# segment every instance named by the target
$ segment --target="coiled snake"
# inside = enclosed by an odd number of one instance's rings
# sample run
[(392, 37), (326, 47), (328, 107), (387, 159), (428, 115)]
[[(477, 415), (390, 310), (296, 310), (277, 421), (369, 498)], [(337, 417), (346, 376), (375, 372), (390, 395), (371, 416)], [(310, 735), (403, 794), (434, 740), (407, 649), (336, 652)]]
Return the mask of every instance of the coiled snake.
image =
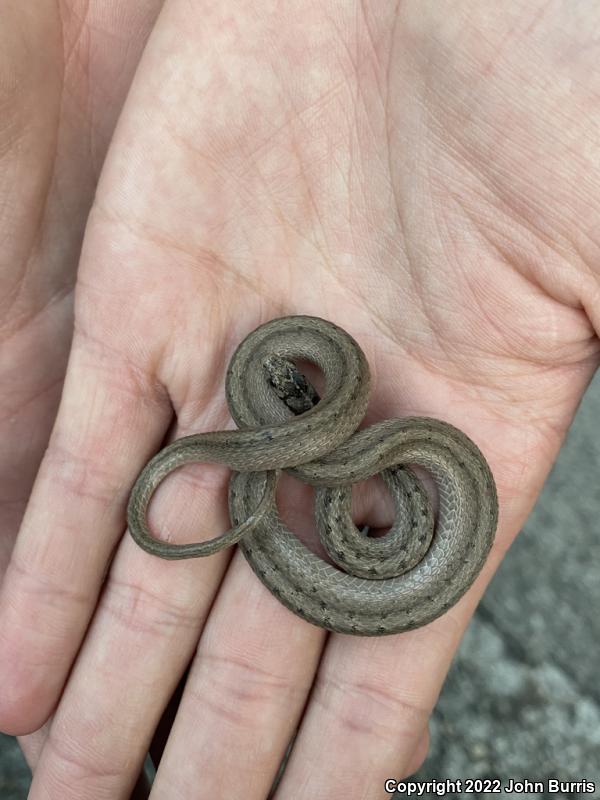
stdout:
[[(441, 615), (463, 595), (481, 570), (494, 538), (498, 512), (495, 482), (482, 453), (466, 435), (447, 423), (422, 416), (386, 420), (357, 431), (367, 409), (371, 378), (364, 353), (350, 335), (330, 322), (315, 317), (293, 316), (271, 320), (248, 335), (233, 354), (227, 371), (226, 394), (230, 412), (239, 429), (186, 436), (165, 447), (146, 465), (133, 487), (128, 506), (128, 526), (133, 539), (146, 551), (170, 560), (208, 555), (237, 542), (260, 581), (287, 607), (311, 623), (336, 632), (364, 635), (391, 634), (421, 626)], [(167, 475), (184, 464), (195, 462), (220, 462), (234, 469), (229, 486), (229, 510), (233, 527), (223, 535), (202, 543), (178, 545), (154, 539), (148, 526), (147, 509), (154, 491)], [(315, 511), (319, 534), (333, 565), (310, 551), (280, 520), (275, 501), (277, 480), (282, 469), (315, 487)], [(394, 500), (396, 519), (388, 534), (373, 539), (358, 530), (351, 517), (351, 486), (380, 472)], [(435, 526), (428, 495), (409, 465), (420, 465), (434, 477), (439, 495), (439, 509)], [(306, 359), (324, 372), (325, 392), (321, 400), (291, 359)]]

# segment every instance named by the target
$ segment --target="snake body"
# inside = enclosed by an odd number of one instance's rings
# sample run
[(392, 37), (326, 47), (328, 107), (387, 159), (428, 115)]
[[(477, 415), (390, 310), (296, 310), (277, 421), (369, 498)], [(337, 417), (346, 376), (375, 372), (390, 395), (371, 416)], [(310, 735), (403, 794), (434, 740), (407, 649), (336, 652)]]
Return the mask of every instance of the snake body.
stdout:
[[(370, 376), (366, 357), (354, 339), (339, 327), (318, 317), (296, 316), (274, 319), (251, 332), (235, 350), (226, 373), (226, 398), (238, 430), (194, 434), (175, 441), (150, 460), (134, 485), (128, 507), (129, 530), (135, 541), (152, 554), (171, 559), (205, 556), (237, 542), (256, 575), (284, 605), (311, 623), (332, 631), (360, 635), (391, 634), (421, 626), (441, 615), (464, 594), (481, 570), (493, 541), (498, 515), (496, 488), (489, 466), (476, 445), (463, 433), (448, 423), (425, 417), (392, 418), (358, 430), (369, 402)], [(191, 461), (224, 463), (234, 469), (229, 487), (229, 510), (233, 527), (223, 535), (202, 543), (178, 545), (154, 539), (147, 522), (148, 505), (159, 483), (172, 471)], [(281, 522), (274, 497), (281, 469), (316, 487), (315, 510), (319, 534), (333, 564), (323, 560), (308, 548)], [(360, 533), (351, 517), (351, 486), (381, 472), (394, 501), (397, 516), (389, 533), (378, 540)], [(321, 399), (292, 363), (300, 358), (312, 362), (324, 372), (325, 392)], [(435, 525), (429, 497), (409, 465), (419, 465), (432, 475), (438, 488), (439, 508)]]

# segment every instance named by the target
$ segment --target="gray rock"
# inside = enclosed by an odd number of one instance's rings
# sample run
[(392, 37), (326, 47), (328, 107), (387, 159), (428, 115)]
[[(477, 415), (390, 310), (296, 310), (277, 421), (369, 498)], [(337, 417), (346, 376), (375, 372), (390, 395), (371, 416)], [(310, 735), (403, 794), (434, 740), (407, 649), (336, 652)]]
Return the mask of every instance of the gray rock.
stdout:
[(27, 796), (30, 783), (30, 773), (16, 740), (0, 733), (0, 799), (5, 800), (24, 800)]
[[(414, 779), (485, 777), (542, 780), (546, 786), (549, 777), (569, 781), (589, 779), (600, 789), (600, 685), (597, 679), (600, 665), (600, 483), (597, 478), (600, 461), (600, 374), (590, 386), (538, 503), (486, 593), (453, 664), (431, 723), (432, 743), (428, 759)], [(558, 797), (562, 794), (533, 793), (526, 797)], [(499, 797), (482, 792), (470, 797)], [(563, 796), (592, 797), (584, 793)]]

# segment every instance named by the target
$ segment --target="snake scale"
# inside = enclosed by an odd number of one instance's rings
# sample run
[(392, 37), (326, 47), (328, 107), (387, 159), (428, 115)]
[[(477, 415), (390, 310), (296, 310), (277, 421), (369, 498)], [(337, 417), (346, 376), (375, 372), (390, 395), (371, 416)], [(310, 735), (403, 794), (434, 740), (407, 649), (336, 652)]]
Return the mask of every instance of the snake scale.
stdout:
[[(422, 626), (445, 612), (465, 593), (482, 568), (495, 536), (498, 512), (496, 488), (489, 466), (476, 445), (463, 433), (448, 423), (425, 417), (389, 419), (358, 430), (369, 402), (370, 374), (366, 357), (354, 338), (331, 322), (311, 316), (289, 316), (269, 321), (250, 333), (234, 351), (226, 375), (226, 394), (229, 410), (239, 429), (189, 435), (168, 445), (149, 461), (133, 487), (128, 506), (129, 531), (136, 542), (148, 552), (169, 559), (205, 556), (238, 542), (255, 574), (286, 607), (310, 622), (334, 632), (362, 635), (391, 634)], [(191, 462), (219, 462), (233, 469), (229, 487), (229, 512), (233, 527), (221, 536), (196, 544), (175, 544), (153, 538), (146, 518), (151, 497), (162, 480), (178, 467)], [(274, 495), (281, 469), (315, 487), (315, 512), (319, 535), (333, 564), (312, 553), (280, 520)], [(387, 535), (375, 539), (358, 530), (351, 517), (351, 485), (380, 473), (395, 503), (395, 520)], [(315, 364), (324, 374), (325, 390), (321, 399), (293, 362), (301, 358)], [(434, 478), (440, 506), (435, 521), (428, 495), (410, 465), (420, 465)]]

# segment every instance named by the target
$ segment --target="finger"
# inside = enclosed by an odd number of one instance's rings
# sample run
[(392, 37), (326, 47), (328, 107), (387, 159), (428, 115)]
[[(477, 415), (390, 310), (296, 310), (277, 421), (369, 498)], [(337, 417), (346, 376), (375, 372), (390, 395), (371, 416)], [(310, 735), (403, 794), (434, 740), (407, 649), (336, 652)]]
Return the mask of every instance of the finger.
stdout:
[[(372, 530), (378, 526), (389, 527), (388, 519), (392, 513), (392, 506), (389, 495), (386, 491), (382, 481), (370, 480), (359, 485), (353, 495), (353, 508), (355, 521), (360, 525), (360, 521), (368, 518)], [(160, 764), (180, 704), (188, 674), (186, 673), (162, 716), (150, 746), (150, 752), (156, 767)], [(294, 502), (291, 498), (286, 505), (287, 521), (291, 528), (299, 532), (304, 525), (303, 535), (305, 539), (314, 539), (315, 530), (306, 526), (305, 502)], [(310, 546), (325, 556), (319, 543), (315, 539)], [(290, 727), (286, 725), (282, 738), (287, 739)], [(271, 761), (269, 763), (268, 776), (273, 769)], [(172, 741), (172, 745), (177, 750), (179, 746)], [(287, 480), (285, 476), (281, 479), (284, 485)], [(166, 777), (167, 785), (170, 779)]]
[(153, 787), (151, 798), (194, 798), (200, 781), (206, 796), (231, 796), (242, 789), (247, 800), (266, 797), (302, 713), (320, 654), (324, 634), (292, 615), (268, 594), (237, 554), (203, 635)]
[[(35, 773), (42, 751), (50, 730), (51, 721), (49, 720), (44, 726), (34, 733), (18, 738), (18, 742), (24, 755), (30, 770)], [(130, 800), (144, 800), (149, 796), (151, 788), (151, 782), (145, 770), (143, 768), (131, 794)]]
[(37, 730), (52, 711), (91, 617), (111, 554), (124, 529), (125, 508), (129, 490), (142, 465), (161, 442), (171, 414), (170, 403), (161, 388), (146, 374), (104, 347), (78, 335), (74, 343), (57, 421), (37, 478), (19, 536), (0, 591), (0, 728), (16, 735)]
[[(86, 638), (64, 690), (32, 784), (30, 799), (78, 800), (83, 797), (128, 798), (151, 743), (153, 733), (194, 652), (202, 628), (230, 556), (226, 551), (206, 559), (166, 561), (142, 551), (128, 535), (120, 544)], [(229, 470), (219, 465), (193, 465), (168, 478), (159, 489), (149, 517), (154, 532), (177, 533), (178, 540), (209, 538), (230, 527), (225, 499)], [(191, 431), (178, 429), (173, 434), (177, 438)]]
[(428, 727), (419, 739), (414, 751), (407, 763), (406, 771), (406, 775), (409, 776), (415, 773), (423, 764), (429, 751), (430, 737)]
[[(205, 628), (157, 774), (151, 797), (155, 799), (178, 797), (182, 799), (195, 797), (200, 780), (207, 796), (229, 796), (243, 789), (246, 800), (264, 799), (276, 778), (282, 760), (301, 718), (326, 636), (325, 632), (308, 624), (288, 611), (264, 588), (238, 552), (228, 571)], [(308, 488), (283, 475), (278, 492), (280, 510), (290, 528), (317, 550), (314, 522), (306, 513)], [(377, 497), (387, 499), (375, 481), (368, 481), (354, 495), (354, 515), (357, 521), (367, 516), (372, 523), (385, 525), (391, 510), (388, 502), (387, 515), (379, 507), (376, 520), (370, 512)]]
[(377, 800), (385, 795), (384, 786), (386, 779), (406, 777), (424, 754), (419, 749), (427, 730), (428, 720), (454, 653), (491, 571), (490, 567), (468, 594), (446, 614), (425, 627), (398, 635), (369, 640), (339, 635), (331, 637), (319, 668), (313, 692), (275, 800), (304, 799), (322, 800), (334, 796), (352, 796)]
[(50, 725), (48, 721), (39, 729), (33, 733), (26, 736), (19, 737), (18, 742), (24, 755), (29, 767), (33, 772), (37, 766), (44, 743), (48, 734)]
[[(241, 553), (237, 551), (214, 604), (192, 664), (178, 712), (158, 769), (151, 796), (153, 800), (196, 798), (201, 784), (204, 797), (237, 796), (242, 790), (246, 800), (265, 800), (303, 711), (325, 638), (325, 633), (291, 613), (274, 598), (256, 578)], [(281, 495), (288, 495), (286, 505), (297, 509), (299, 503), (285, 490), (293, 481), (283, 475)]]
[[(137, 745), (137, 759), (141, 764), (144, 757), (148, 733), (154, 726), (155, 712), (148, 717), (147, 713), (140, 715), (139, 710), (144, 708), (148, 711), (147, 697), (143, 697), (140, 702), (134, 703), (133, 719), (128, 709), (131, 699), (128, 688), (129, 676), (123, 668), (116, 665), (116, 679), (114, 685), (98, 685), (96, 681), (86, 680), (82, 689), (69, 686), (62, 702), (61, 714), (67, 709), (71, 690), (75, 688), (76, 706), (73, 720), (66, 719), (63, 724), (71, 733), (69, 740), (79, 741), (89, 739), (89, 730), (80, 730), (81, 709), (85, 703), (89, 707), (85, 714), (86, 719), (103, 718), (102, 709), (98, 708), (97, 697), (108, 696), (112, 698), (113, 707), (109, 723), (114, 735), (106, 740), (115, 745), (104, 755), (104, 763), (111, 766), (105, 771), (114, 773), (115, 764), (123, 750), (120, 735), (128, 722), (137, 733), (134, 740)], [(155, 764), (159, 764), (183, 691), (183, 683), (180, 681), (176, 691), (157, 726), (160, 739), (159, 743), (155, 733), (150, 748)], [(26, 756), (29, 765), (34, 772), (50, 729), (50, 722), (30, 736), (20, 737), (20, 744)], [(375, 523), (373, 504), (375, 497), (385, 501), (385, 495), (379, 498), (380, 492), (372, 492), (374, 487), (367, 482), (355, 494), (355, 502), (356, 516), (361, 518), (366, 514), (372, 523)], [(158, 495), (157, 501), (158, 506), (190, 509), (190, 497), (179, 491), (179, 498), (171, 492), (164, 498)], [(212, 483), (204, 480), (200, 485), (197, 480), (185, 487), (189, 490), (193, 490), (193, 495), (198, 499), (199, 490), (208, 495), (207, 499), (214, 508)], [(85, 659), (88, 652), (84, 650), (75, 670), (85, 669), (88, 675), (98, 674), (98, 662), (85, 665)], [(142, 773), (131, 797), (146, 797), (150, 791), (147, 781)], [(121, 787), (130, 785), (131, 777), (135, 772), (135, 759), (131, 758), (131, 745), (127, 750), (130, 769), (121, 782)], [(423, 759), (427, 749), (427, 736), (413, 759), (416, 769)], [(207, 516), (205, 508), (201, 508), (187, 527), (196, 528), (199, 516), (206, 525)], [(120, 652), (131, 644), (131, 631), (125, 629), (125, 639), (114, 648)], [(176, 663), (166, 664), (166, 669), (172, 670), (174, 677), (187, 662), (185, 658)], [(99, 761), (102, 755), (95, 746), (94, 751), (94, 768), (89, 768), (90, 773), (97, 774)], [(285, 724), (281, 739), (286, 742), (292, 729), (290, 724)], [(142, 574), (148, 565), (142, 557), (141, 569), (133, 568), (134, 574)], [(266, 782), (270, 780), (274, 762), (271, 758), (268, 763)], [(72, 787), (72, 775), (70, 769), (64, 776), (66, 785)], [(214, 522), (214, 528), (227, 523), (220, 515)], [(150, 642), (146, 649), (148, 653), (157, 654), (157, 648)], [(44, 765), (41, 779), (47, 793), (47, 783), (44, 775), (47, 766)], [(66, 759), (71, 767), (77, 756), (73, 754)], [(166, 684), (162, 699), (169, 694), (171, 684)], [(57, 775), (61, 772), (55, 763), (50, 773)], [(296, 515), (295, 520), (295, 527), (301, 526), (301, 515)], [(59, 795), (64, 796), (65, 788), (61, 783), (59, 787)], [(205, 611), (201, 609), (198, 616), (198, 627)], [(388, 515), (381, 514), (381, 522), (386, 524)], [(147, 582), (155, 587), (155, 582), (149, 574)], [(113, 567), (113, 571), (119, 568), (118, 557)], [(125, 665), (130, 664), (130, 659), (126, 657), (122, 660)], [(142, 666), (143, 678), (147, 678), (146, 668)], [(121, 720), (121, 712), (125, 708), (125, 719)], [(206, 480), (206, 471), (204, 467), (201, 475)], [(145, 603), (141, 608), (150, 611)], [(157, 522), (155, 528), (160, 529), (160, 522)], [(141, 627), (147, 627), (149, 623), (143, 623)], [(62, 743), (60, 750), (64, 749), (66, 744)], [(58, 730), (55, 730), (54, 737), (58, 736)], [(142, 731), (146, 732), (144, 736), (140, 737)], [(278, 763), (278, 753), (274, 763)], [(192, 644), (197, 638), (194, 634)], [(137, 628), (142, 621), (138, 620)], [(173, 485), (165, 487), (173, 489)], [(80, 791), (78, 786), (74, 792)]]

